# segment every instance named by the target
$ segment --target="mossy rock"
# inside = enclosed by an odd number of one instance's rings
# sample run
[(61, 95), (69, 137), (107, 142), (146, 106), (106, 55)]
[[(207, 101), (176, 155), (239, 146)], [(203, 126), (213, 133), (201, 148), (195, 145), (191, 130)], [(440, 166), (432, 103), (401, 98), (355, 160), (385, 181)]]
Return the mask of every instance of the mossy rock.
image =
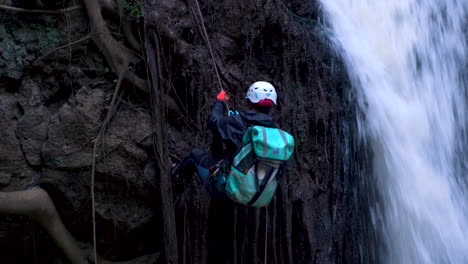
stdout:
[(64, 35), (58, 27), (58, 18), (51, 18), (47, 16), (41, 16), (34, 18), (27, 22), (17, 19), (12, 19), (12, 17), (7, 15), (2, 15), (0, 18), (0, 51), (1, 55), (0, 64), (0, 77), (6, 77), (14, 79), (19, 79), (22, 75), (25, 69), (30, 66), (34, 59), (64, 42)]

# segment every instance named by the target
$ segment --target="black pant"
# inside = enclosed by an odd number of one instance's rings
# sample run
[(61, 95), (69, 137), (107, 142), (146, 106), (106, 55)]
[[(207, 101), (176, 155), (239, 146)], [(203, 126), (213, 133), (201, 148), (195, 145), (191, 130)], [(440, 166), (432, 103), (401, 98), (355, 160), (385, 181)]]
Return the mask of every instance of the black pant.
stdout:
[(212, 194), (219, 198), (228, 198), (224, 192), (226, 181), (225, 177), (221, 174), (217, 174), (215, 178), (206, 179), (211, 175), (212, 171), (210, 171), (218, 162), (207, 152), (200, 149), (193, 149), (187, 157), (182, 160), (179, 166), (179, 174), (184, 175), (191, 175), (196, 171), (199, 176), (201, 180), (205, 185), (206, 189)]

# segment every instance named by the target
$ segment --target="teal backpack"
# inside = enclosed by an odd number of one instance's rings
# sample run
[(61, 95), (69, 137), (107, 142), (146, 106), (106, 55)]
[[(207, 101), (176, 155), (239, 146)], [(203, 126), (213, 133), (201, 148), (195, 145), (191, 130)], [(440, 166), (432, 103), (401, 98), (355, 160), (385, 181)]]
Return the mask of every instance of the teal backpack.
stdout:
[(277, 176), (280, 166), (290, 158), (294, 149), (294, 138), (289, 134), (281, 129), (258, 126), (253, 126), (246, 131), (243, 137), (243, 144), (237, 154), (234, 158), (227, 176), (227, 180), (225, 190), (228, 197), (235, 202), (250, 206), (259, 207), (267, 206), (272, 199), (277, 187)]

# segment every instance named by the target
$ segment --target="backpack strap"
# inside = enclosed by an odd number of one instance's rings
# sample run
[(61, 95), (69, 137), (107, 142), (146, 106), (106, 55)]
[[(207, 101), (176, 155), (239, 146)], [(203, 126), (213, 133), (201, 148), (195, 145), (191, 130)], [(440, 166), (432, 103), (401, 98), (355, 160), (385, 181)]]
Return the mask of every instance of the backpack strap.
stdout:
[[(267, 174), (263, 180), (256, 193), (247, 205), (251, 206), (256, 202), (263, 192), (264, 191), (267, 184), (270, 180), (275, 170), (275, 168), (270, 167)], [(258, 174), (257, 163), (255, 166), (255, 176), (256, 184), (258, 187)]]
[(256, 191), (259, 192), (260, 190), (260, 186), (258, 174), (258, 165), (259, 161), (256, 159), (255, 159), (254, 163), (253, 167), (254, 165), (254, 169), (255, 185)]

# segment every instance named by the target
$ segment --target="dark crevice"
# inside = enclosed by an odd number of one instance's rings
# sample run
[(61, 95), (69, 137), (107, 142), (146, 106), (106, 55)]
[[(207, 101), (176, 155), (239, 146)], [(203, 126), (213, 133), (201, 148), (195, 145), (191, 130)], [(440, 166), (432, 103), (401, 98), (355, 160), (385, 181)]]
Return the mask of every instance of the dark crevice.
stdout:
[(21, 104), (17, 102), (16, 104), (15, 111), (14, 119), (17, 120), (19, 120), (24, 114), (24, 109)]

